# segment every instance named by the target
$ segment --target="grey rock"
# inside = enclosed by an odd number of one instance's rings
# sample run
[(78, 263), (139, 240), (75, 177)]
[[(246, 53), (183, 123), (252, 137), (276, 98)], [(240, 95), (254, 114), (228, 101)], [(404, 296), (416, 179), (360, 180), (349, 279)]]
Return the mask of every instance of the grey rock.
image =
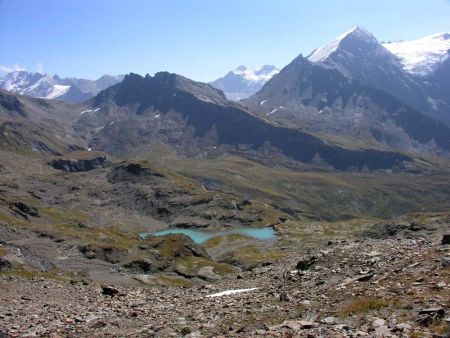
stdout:
[(420, 324), (426, 326), (430, 325), (430, 324), (443, 318), (445, 314), (445, 310), (442, 308), (427, 308), (429, 309), (424, 309), (419, 311), (419, 317), (417, 321)]
[(110, 296), (115, 296), (119, 294), (121, 292), (116, 288), (111, 286), (103, 285), (101, 287), (102, 293), (103, 295)]
[(296, 264), (296, 269), (303, 271), (305, 271), (311, 268), (317, 261), (317, 257), (313, 256), (309, 256), (311, 257), (306, 257), (298, 261), (297, 266)]
[(442, 242), (441, 240), (442, 245), (449, 245), (450, 243), (450, 234), (444, 234), (442, 238)]
[(332, 316), (330, 316), (325, 318), (321, 321), (326, 324), (331, 325), (337, 324), (337, 318)]
[(367, 274), (361, 275), (357, 277), (357, 280), (360, 282), (368, 281), (370, 279), (374, 276), (374, 273), (369, 273)]
[(94, 158), (86, 159), (71, 159), (61, 158), (53, 160), (49, 163), (53, 168), (64, 171), (69, 172), (83, 172), (93, 170), (97, 168), (104, 167), (108, 164), (107, 156), (99, 156)]
[(283, 302), (289, 302), (291, 299), (287, 293), (285, 292), (281, 292), (279, 298), (280, 301)]

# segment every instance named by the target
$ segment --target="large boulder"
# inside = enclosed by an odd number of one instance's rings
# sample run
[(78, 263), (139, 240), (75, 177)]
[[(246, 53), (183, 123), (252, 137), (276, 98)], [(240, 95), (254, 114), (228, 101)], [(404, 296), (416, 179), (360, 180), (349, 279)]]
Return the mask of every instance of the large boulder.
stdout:
[(164, 175), (150, 165), (150, 163), (146, 161), (125, 161), (118, 164), (111, 169), (108, 174), (108, 179), (111, 183), (124, 182), (140, 183), (144, 182), (148, 182), (150, 178), (157, 177), (164, 177)]
[(123, 260), (127, 258), (129, 253), (128, 250), (122, 249), (117, 248), (112, 246), (103, 246), (87, 245), (83, 245), (78, 248), (80, 252), (85, 258), (90, 259), (99, 259), (114, 264), (122, 262)]
[(156, 250), (159, 254), (161, 259), (166, 260), (171, 260), (180, 257), (186, 257), (190, 256), (201, 257), (209, 259), (210, 257), (206, 251), (203, 247), (197, 244), (189, 237), (185, 235), (179, 234), (170, 234), (162, 236), (151, 236), (144, 240), (144, 243), (149, 247), (149, 251), (153, 251)]

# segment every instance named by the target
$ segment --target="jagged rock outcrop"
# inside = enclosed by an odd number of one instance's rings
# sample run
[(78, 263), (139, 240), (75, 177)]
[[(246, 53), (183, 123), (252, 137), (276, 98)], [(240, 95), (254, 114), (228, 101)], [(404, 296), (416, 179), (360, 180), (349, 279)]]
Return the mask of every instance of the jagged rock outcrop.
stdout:
[(81, 172), (93, 170), (98, 168), (107, 166), (109, 163), (107, 156), (93, 156), (90, 158), (70, 158), (70, 155), (62, 158), (55, 159), (48, 163), (54, 168), (62, 171), (71, 172)]

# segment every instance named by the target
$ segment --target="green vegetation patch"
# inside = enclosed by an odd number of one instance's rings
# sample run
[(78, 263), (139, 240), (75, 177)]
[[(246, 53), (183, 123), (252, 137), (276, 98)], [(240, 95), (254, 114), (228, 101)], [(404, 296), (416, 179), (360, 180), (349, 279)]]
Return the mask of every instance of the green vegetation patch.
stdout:
[(234, 251), (226, 254), (223, 260), (224, 261), (231, 264), (246, 267), (255, 267), (261, 265), (270, 264), (281, 258), (285, 256), (286, 254), (282, 252), (274, 250), (269, 250), (266, 248), (254, 246), (248, 246), (237, 249)]
[(148, 286), (160, 286), (177, 287), (181, 287), (188, 288), (192, 286), (192, 282), (185, 279), (172, 276), (164, 275), (136, 275), (132, 277), (138, 281)]
[(176, 263), (177, 267), (182, 269), (185, 274), (192, 276), (196, 276), (201, 268), (209, 266), (213, 267), (213, 271), (214, 273), (222, 276), (231, 273), (236, 272), (236, 268), (228, 264), (223, 263), (219, 263), (214, 261), (199, 257), (189, 256), (191, 257), (187, 257), (177, 258)]
[(240, 241), (245, 242), (250, 241), (254, 241), (254, 239), (248, 236), (247, 236), (240, 234), (228, 234), (226, 235), (213, 237), (204, 242), (203, 245), (206, 249), (211, 249), (221, 245), (224, 245), (233, 244)]
[(8, 276), (17, 277), (29, 280), (36, 279), (48, 279), (60, 281), (65, 281), (67, 282), (74, 278), (74, 274), (72, 273), (53, 271), (43, 272), (35, 270), (31, 270), (21, 265), (15, 265), (10, 269), (0, 270), (0, 275), (4, 276)]

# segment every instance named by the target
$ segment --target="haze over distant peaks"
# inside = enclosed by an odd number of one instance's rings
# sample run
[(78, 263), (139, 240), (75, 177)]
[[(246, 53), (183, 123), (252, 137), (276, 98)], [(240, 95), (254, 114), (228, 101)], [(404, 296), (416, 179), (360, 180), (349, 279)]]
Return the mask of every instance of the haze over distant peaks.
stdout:
[(265, 82), (269, 80), (273, 76), (279, 72), (279, 69), (272, 65), (265, 65), (259, 68), (247, 68), (242, 65), (230, 73), (243, 76), (242, 77), (250, 82)]
[(73, 78), (61, 78), (57, 75), (53, 75), (37, 73), (33, 73), (25, 71), (15, 71), (7, 73), (3, 78), (0, 78), (0, 88), (18, 94), (41, 98), (52, 99), (56, 99), (71, 102), (80, 102), (88, 99), (94, 96), (102, 90), (119, 82), (123, 79), (123, 75), (111, 76), (113, 75), (105, 75), (96, 80), (92, 80)]
[(272, 65), (267, 65), (257, 68), (248, 68), (242, 65), (229, 72), (225, 76), (210, 83), (213, 86), (223, 91), (229, 100), (238, 100), (246, 98), (252, 95), (262, 88), (262, 86), (276, 74), (281, 70)]

